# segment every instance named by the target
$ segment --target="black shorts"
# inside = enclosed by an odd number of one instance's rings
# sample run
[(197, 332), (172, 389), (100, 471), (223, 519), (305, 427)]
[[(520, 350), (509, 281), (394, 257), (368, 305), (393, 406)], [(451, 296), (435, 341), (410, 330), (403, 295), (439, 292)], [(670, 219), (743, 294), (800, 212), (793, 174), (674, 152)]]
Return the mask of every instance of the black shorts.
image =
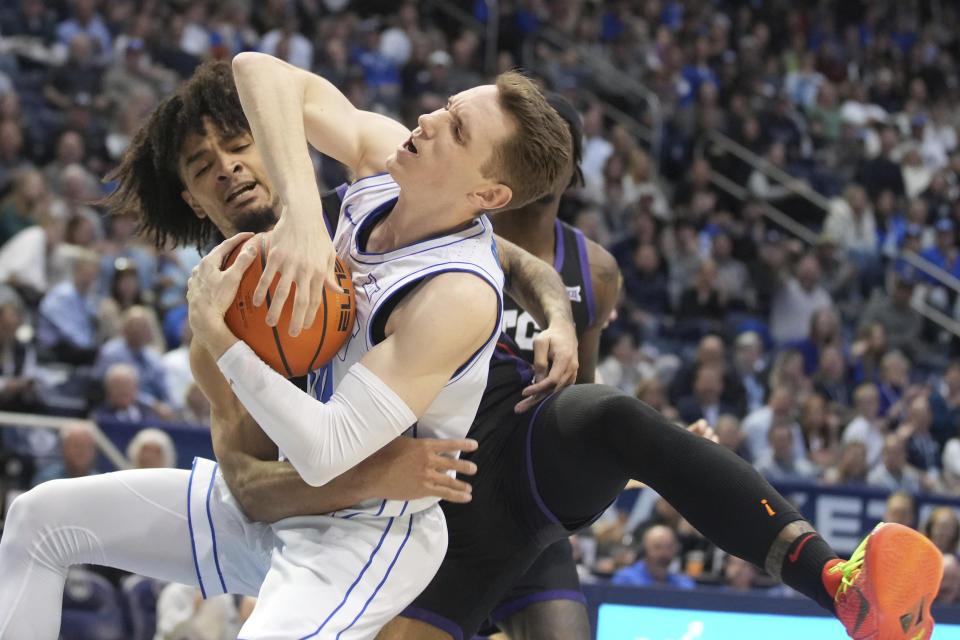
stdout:
[[(401, 615), (423, 621), (447, 632), (457, 640), (472, 638), (486, 621), (490, 613), (502, 603), (509, 606), (512, 593), (545, 548), (568, 537), (571, 532), (546, 507), (537, 491), (532, 469), (530, 437), (534, 419), (549, 399), (533, 410), (517, 416), (512, 408), (521, 398), (518, 388), (516, 393), (506, 396), (492, 406), (482, 407), (469, 433), (479, 444), (477, 451), (463, 456), (477, 463), (478, 473), (470, 479), (473, 489), (471, 502), (467, 504), (441, 503), (447, 520), (449, 540), (447, 553), (437, 574), (425, 590)], [(526, 589), (527, 596), (539, 588), (535, 580)], [(560, 588), (576, 589), (567, 579)], [(544, 589), (554, 588), (550, 582), (544, 582)]]
[(536, 603), (554, 600), (572, 600), (586, 605), (586, 601), (581, 589), (571, 543), (565, 538), (550, 545), (541, 552), (527, 572), (519, 578), (509, 591), (490, 613), (488, 626), (482, 630), (488, 633), (496, 632), (496, 625), (526, 607)]

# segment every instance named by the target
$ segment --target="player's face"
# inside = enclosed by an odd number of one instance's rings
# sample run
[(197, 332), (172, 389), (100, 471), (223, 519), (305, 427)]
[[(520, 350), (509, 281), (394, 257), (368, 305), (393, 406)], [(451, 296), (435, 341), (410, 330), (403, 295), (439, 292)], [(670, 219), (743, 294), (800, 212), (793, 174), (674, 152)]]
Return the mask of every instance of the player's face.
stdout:
[(225, 137), (208, 121), (203, 135), (193, 134), (186, 137), (181, 148), (179, 169), (185, 188), (181, 195), (198, 216), (209, 218), (226, 237), (244, 231), (263, 231), (273, 226), (277, 219), (276, 207), (278, 203), (261, 158), (250, 134), (244, 133), (238, 136)]
[[(393, 177), (405, 188), (425, 188), (437, 193), (466, 194), (475, 205), (481, 194), (495, 193), (497, 189), (510, 191), (506, 186), (484, 176), (481, 170), (498, 144), (515, 130), (515, 125), (499, 105), (497, 89), (494, 85), (484, 85), (453, 95), (444, 108), (421, 116), (409, 140), (405, 141), (387, 161), (387, 167)], [(507, 202), (494, 206), (482, 204), (478, 208), (497, 208)]]

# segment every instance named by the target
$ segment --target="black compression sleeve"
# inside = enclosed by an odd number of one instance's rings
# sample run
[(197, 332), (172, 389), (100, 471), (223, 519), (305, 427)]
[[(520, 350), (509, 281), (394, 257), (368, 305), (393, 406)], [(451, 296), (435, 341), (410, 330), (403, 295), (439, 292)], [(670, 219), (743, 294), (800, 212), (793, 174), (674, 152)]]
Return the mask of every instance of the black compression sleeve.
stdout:
[(679, 511), (696, 529), (724, 550), (762, 567), (769, 549), (783, 527), (802, 516), (747, 462), (725, 448), (674, 425), (646, 404), (613, 388), (601, 385), (575, 385), (564, 389), (545, 403), (534, 422), (530, 448), (537, 487), (547, 507), (564, 523), (572, 528), (587, 522), (614, 499), (629, 478), (647, 483)]

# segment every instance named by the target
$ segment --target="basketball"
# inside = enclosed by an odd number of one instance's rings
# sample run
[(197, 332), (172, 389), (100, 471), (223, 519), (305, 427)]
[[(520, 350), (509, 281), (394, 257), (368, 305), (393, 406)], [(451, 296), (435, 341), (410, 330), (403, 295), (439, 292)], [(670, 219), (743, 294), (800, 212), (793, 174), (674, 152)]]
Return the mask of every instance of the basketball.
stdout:
[(222, 268), (230, 266), (246, 242), (257, 242), (258, 255), (243, 276), (233, 303), (226, 312), (225, 321), (233, 333), (247, 343), (262, 360), (287, 378), (302, 376), (326, 364), (337, 352), (349, 336), (354, 321), (355, 305), (352, 280), (340, 259), (336, 258), (335, 275), (340, 288), (336, 290), (324, 286), (323, 301), (312, 326), (302, 329), (298, 337), (290, 336), (288, 331), (291, 318), (296, 284), (292, 287), (276, 327), (269, 326), (266, 321), (269, 305), (279, 280), (279, 273), (271, 285), (265, 303), (258, 307), (252, 303), (253, 294), (265, 267), (268, 250), (266, 236), (259, 234), (236, 246), (227, 257)]

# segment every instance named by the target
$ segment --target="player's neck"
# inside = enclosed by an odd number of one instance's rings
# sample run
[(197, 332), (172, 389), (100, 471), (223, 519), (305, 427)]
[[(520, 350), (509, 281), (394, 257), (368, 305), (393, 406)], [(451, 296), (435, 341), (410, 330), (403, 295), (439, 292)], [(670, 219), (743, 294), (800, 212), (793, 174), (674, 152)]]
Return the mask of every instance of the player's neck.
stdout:
[(369, 236), (367, 243), (367, 251), (381, 253), (394, 250), (432, 238), (457, 232), (473, 223), (476, 216), (467, 210), (459, 211), (438, 201), (427, 207), (409, 204), (401, 193), (392, 210), (377, 221)]
[(555, 258), (556, 244), (554, 229), (557, 213), (556, 202), (546, 205), (530, 205), (519, 210), (499, 212), (491, 216), (495, 233), (520, 246), (530, 253), (552, 264)]

